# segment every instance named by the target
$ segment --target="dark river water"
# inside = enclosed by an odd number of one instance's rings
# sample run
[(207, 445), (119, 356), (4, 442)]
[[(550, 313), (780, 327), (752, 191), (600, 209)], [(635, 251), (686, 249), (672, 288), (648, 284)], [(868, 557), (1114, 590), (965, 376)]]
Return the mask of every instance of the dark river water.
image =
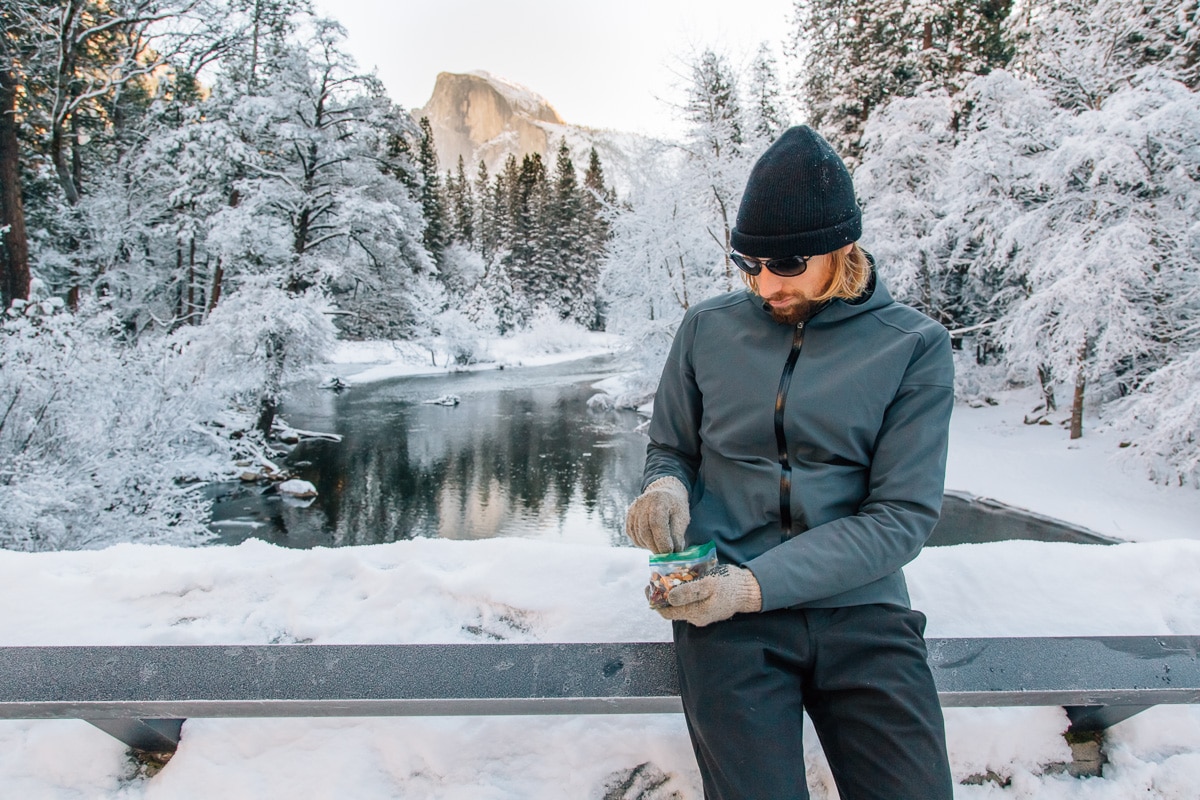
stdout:
[[(596, 382), (621, 370), (613, 356), (601, 356), (553, 366), (394, 379), (335, 392), (313, 386), (295, 390), (284, 401), (283, 416), (295, 428), (341, 434), (342, 442), (307, 440), (280, 460), (299, 477), (316, 485), (319, 495), (309, 502), (285, 498), (263, 484), (213, 486), (215, 543), (232, 544), (253, 537), (292, 547), (365, 545), (419, 537), (471, 539), (511, 536), (590, 544), (624, 544), (624, 512), (639, 488), (647, 438), (635, 429), (644, 419), (632, 411), (598, 411), (587, 407)], [(929, 542), (931, 546), (1016, 539), (1105, 543), (1113, 541), (1062, 522), (958, 492), (947, 492), (941, 519)], [(448, 395), (460, 398), (457, 406), (435, 405), (427, 401)]]
[[(262, 486), (219, 486), (213, 522), (223, 544), (254, 537), (294, 547), (361, 545), (420, 537), (467, 539), (512, 536), (601, 544), (616, 543), (623, 537), (624, 512), (639, 486), (647, 438), (634, 430), (643, 419), (632, 411), (592, 411), (586, 401), (598, 392), (591, 385), (620, 369), (610, 355), (552, 366), (405, 378), (352, 387), (339, 393), (314, 387), (295, 391), (284, 401), (283, 416), (294, 427), (343, 435), (343, 442), (311, 440), (300, 443), (283, 461), (300, 478), (313, 482), (320, 494), (309, 504), (289, 500)], [(459, 397), (459, 405), (451, 407), (426, 402), (449, 394)]]

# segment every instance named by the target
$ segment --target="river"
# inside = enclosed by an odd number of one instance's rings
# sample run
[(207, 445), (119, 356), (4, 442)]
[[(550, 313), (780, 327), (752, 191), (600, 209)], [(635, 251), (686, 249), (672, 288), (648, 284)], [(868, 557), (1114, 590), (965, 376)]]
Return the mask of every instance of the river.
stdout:
[[(289, 393), (281, 413), (296, 428), (341, 434), (342, 442), (303, 441), (284, 460), (285, 465), (318, 488), (318, 497), (309, 504), (286, 499), (264, 486), (222, 486), (213, 512), (220, 543), (234, 543), (250, 536), (294, 547), (364, 545), (418, 537), (469, 539), (512, 536), (612, 545), (623, 537), (624, 511), (638, 489), (647, 439), (635, 430), (643, 418), (631, 411), (592, 411), (586, 401), (597, 392), (591, 385), (620, 369), (613, 356), (601, 356), (550, 366), (402, 378), (354, 387), (338, 392), (308, 386)], [(428, 403), (447, 394), (460, 398), (456, 407)]]

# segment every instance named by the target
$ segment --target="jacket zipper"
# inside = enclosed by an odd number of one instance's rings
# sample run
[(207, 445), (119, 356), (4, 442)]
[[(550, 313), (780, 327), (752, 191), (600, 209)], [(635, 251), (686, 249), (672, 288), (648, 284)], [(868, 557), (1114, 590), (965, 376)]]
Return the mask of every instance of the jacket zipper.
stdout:
[(784, 426), (786, 400), (795, 366), (803, 343), (804, 322), (800, 322), (795, 326), (791, 348), (783, 369), (775, 404), (774, 422), (779, 462), (781, 466), (780, 487), (780, 516), (783, 536), (786, 540), (792, 536), (793, 523), (790, 504), (791, 488), (791, 468)]

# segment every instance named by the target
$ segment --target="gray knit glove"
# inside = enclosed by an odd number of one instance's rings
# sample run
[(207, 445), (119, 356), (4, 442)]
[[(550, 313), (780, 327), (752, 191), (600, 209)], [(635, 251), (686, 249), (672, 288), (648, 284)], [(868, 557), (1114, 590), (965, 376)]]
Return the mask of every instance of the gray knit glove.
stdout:
[(653, 481), (628, 509), (626, 523), (626, 532), (635, 545), (656, 553), (676, 552), (684, 548), (685, 532), (690, 519), (688, 490), (677, 477), (667, 476)]
[(759, 612), (762, 607), (761, 591), (758, 581), (750, 570), (740, 567), (722, 564), (716, 567), (697, 580), (681, 584), (672, 589), (666, 596), (672, 606), (658, 611), (667, 620), (682, 620), (697, 626), (702, 626), (727, 619), (736, 613)]

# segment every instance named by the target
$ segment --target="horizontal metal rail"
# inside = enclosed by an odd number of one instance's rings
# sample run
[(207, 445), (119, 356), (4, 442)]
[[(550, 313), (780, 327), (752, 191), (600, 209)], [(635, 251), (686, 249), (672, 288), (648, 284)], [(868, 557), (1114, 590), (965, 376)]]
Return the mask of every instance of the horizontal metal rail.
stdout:
[[(245, 717), (671, 713), (681, 711), (673, 645), (665, 642), (563, 644), (264, 645), (0, 647), (0, 719), (83, 718), (141, 749), (173, 749), (182, 719), (189, 717)], [(1200, 703), (1200, 636), (1144, 637), (958, 638), (928, 640), (929, 659), (943, 706), (1066, 706), (1076, 730), (1099, 730), (1155, 704)]]

